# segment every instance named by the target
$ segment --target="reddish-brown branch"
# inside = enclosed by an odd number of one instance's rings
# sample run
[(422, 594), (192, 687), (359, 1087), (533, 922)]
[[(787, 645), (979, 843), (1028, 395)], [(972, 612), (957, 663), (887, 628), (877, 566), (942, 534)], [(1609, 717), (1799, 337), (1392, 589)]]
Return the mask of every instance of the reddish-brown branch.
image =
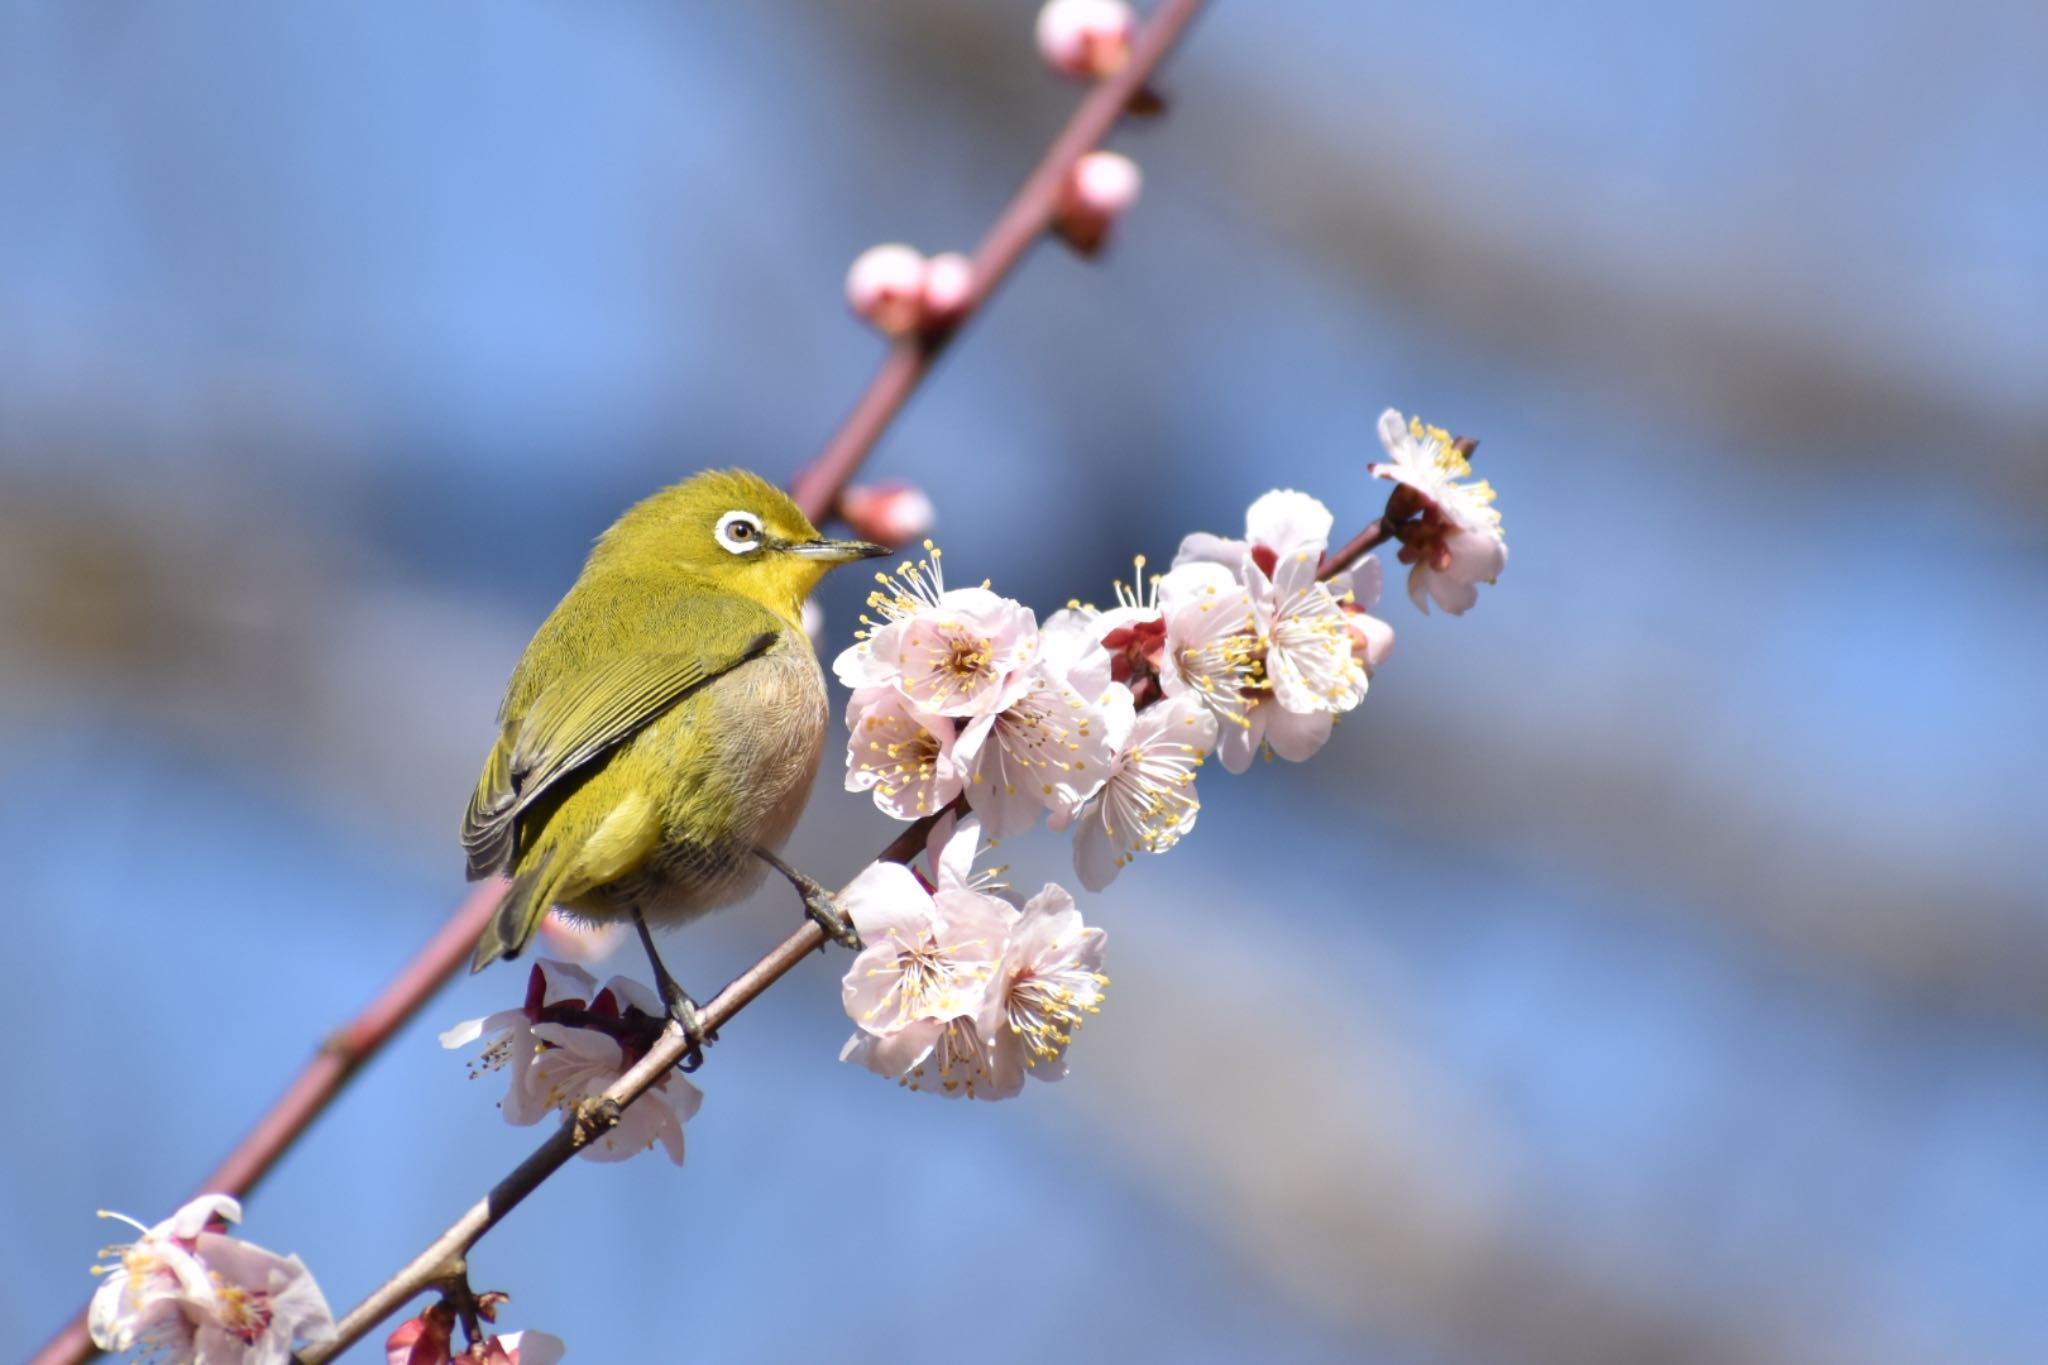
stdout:
[(839, 493), (954, 335), (984, 306), (1051, 224), (1063, 188), (1077, 160), (1099, 147), (1200, 9), (1204, 0), (1164, 0), (1136, 37), (1126, 69), (1094, 86), (973, 253), (973, 293), (965, 307), (946, 329), (906, 337), (895, 343), (865, 391), (825, 448), (792, 482), (792, 495), (814, 521), (830, 515)]
[[(791, 482), (792, 497), (815, 523), (829, 519), (844, 488), (958, 329), (981, 309), (1051, 223), (1061, 191), (1077, 160), (1099, 146), (1122, 115), (1142, 96), (1154, 72), (1201, 8), (1204, 0), (1163, 0), (1134, 40), (1131, 59), (1123, 71), (1093, 87), (974, 253), (974, 295), (949, 327), (895, 342), (850, 412), (820, 452)], [(313, 1061), (202, 1185), (201, 1191), (246, 1195), (342, 1088), (351, 1075), (459, 969), (504, 892), (495, 881), (473, 892), (428, 945), (355, 1020), (329, 1038)], [(342, 1340), (306, 1354), (308, 1365), (330, 1359), (437, 1277), (448, 1272), (447, 1243), (462, 1251), (583, 1145), (616, 1123), (618, 1112), (681, 1056), (680, 1037), (671, 1034), (576, 1124), (566, 1125), (421, 1257), (344, 1320)], [(707, 1023), (717, 1028), (824, 942), (822, 932), (809, 922), (703, 1007)], [(33, 1357), (30, 1365), (73, 1365), (94, 1355), (83, 1311)], [(919, 849), (928, 821), (910, 827), (883, 856), (905, 859)]]

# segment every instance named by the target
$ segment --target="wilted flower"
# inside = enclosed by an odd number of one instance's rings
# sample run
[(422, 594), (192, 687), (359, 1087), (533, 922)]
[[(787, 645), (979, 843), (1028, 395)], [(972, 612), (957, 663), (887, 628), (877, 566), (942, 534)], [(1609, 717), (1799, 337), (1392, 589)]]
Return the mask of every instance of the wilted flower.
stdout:
[(1217, 741), (1217, 718), (1192, 695), (1162, 701), (1138, 712), (1128, 745), (1122, 751), (1106, 784), (1077, 816), (1054, 816), (1053, 829), (1075, 828), (1075, 866), (1084, 886), (1093, 891), (1103, 890), (1138, 852), (1165, 852), (1193, 827), (1200, 805), (1194, 789), (1196, 771)]
[(1379, 434), (1391, 460), (1370, 465), (1371, 474), (1403, 485), (1388, 506), (1402, 544), (1399, 561), (1412, 565), (1408, 588), (1412, 602), (1426, 614), (1430, 597), (1452, 614), (1461, 614), (1477, 602), (1477, 584), (1494, 582), (1505, 566), (1508, 554), (1493, 490), (1488, 480), (1459, 483), (1473, 475), (1466, 447), (1442, 428), (1427, 426), (1390, 408), (1379, 419)]
[[(509, 1124), (531, 1126), (551, 1111), (572, 1111), (578, 1102), (601, 1094), (638, 1061), (662, 1028), (667, 1012), (652, 992), (638, 982), (615, 975), (599, 990), (592, 975), (570, 964), (540, 960), (531, 972), (525, 1005), (461, 1024), (439, 1036), (444, 1047), (454, 1049), (493, 1034), (471, 1075), (510, 1066), (511, 1083), (501, 1108)], [(683, 1125), (702, 1105), (702, 1092), (684, 1077), (670, 1071), (624, 1111), (619, 1124), (578, 1154), (593, 1161), (619, 1161), (660, 1144), (677, 1165), (684, 1161)]]
[(892, 687), (869, 687), (856, 690), (849, 700), (845, 719), (849, 732), (846, 789), (852, 791), (872, 790), (875, 806), (897, 819), (909, 820), (937, 812), (961, 793), (963, 782), (961, 763), (955, 756), (957, 729), (952, 717), (921, 712)]
[(1027, 673), (1038, 654), (1038, 628), (1031, 610), (982, 586), (949, 590), (944, 586), (940, 552), (928, 542), (929, 560), (903, 564), (894, 574), (877, 574), (882, 588), (867, 599), (883, 619), (862, 618), (868, 628), (834, 660), (834, 672), (848, 688), (893, 687), (917, 709), (934, 714), (964, 717), (996, 714), (1011, 705), (1028, 685)]
[(130, 1223), (143, 1234), (136, 1242), (106, 1249), (119, 1260), (109, 1266), (89, 1308), (88, 1325), (94, 1344), (106, 1351), (139, 1349), (178, 1361), (197, 1361), (212, 1365), (287, 1365), (295, 1343), (328, 1340), (335, 1333), (331, 1311), (310, 1273), (296, 1256), (283, 1256), (208, 1228), (213, 1221), (240, 1221), (239, 1201), (218, 1194), (200, 1196), (151, 1229), (119, 1214), (101, 1213)]

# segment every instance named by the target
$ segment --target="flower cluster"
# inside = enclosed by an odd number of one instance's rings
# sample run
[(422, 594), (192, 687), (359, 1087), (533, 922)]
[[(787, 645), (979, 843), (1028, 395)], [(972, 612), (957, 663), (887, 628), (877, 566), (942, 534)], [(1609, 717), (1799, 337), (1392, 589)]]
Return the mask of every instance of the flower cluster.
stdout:
[[(530, 973), (527, 997), (522, 1006), (463, 1023), (439, 1036), (444, 1048), (464, 1048), (489, 1035), (490, 1039), (471, 1075), (510, 1068), (511, 1083), (501, 1108), (509, 1124), (532, 1125), (551, 1111), (571, 1112), (578, 1102), (601, 1094), (643, 1056), (666, 1024), (665, 1008), (648, 988), (625, 977), (614, 976), (600, 989), (593, 975), (571, 964), (540, 959)], [(700, 1108), (703, 1093), (685, 1078), (670, 1071), (624, 1112), (618, 1125), (579, 1152), (593, 1161), (619, 1161), (660, 1144), (675, 1164), (684, 1163), (684, 1125)]]
[(296, 1342), (312, 1343), (333, 1338), (335, 1327), (329, 1307), (309, 1271), (296, 1256), (282, 1256), (228, 1235), (218, 1229), (241, 1219), (240, 1203), (224, 1194), (197, 1197), (154, 1228), (108, 1211), (101, 1215), (130, 1223), (141, 1234), (134, 1242), (109, 1247), (101, 1254), (114, 1259), (94, 1271), (104, 1276), (89, 1306), (88, 1324), (93, 1344), (105, 1351), (139, 1350), (172, 1363), (200, 1362), (204, 1365), (287, 1365)]
[(1164, 852), (1192, 829), (1199, 811), (1195, 774), (1212, 751), (1231, 772), (1243, 772), (1262, 748), (1294, 762), (1309, 758), (1327, 741), (1337, 716), (1356, 707), (1393, 643), (1392, 627), (1369, 614), (1381, 594), (1380, 564), (1368, 558), (1355, 570), (1323, 573), (1334, 518), (1323, 504), (1303, 493), (1276, 490), (1252, 504), (1242, 540), (1197, 533), (1185, 539), (1169, 571), (1131, 586), (1117, 585), (1117, 605), (1104, 611), (1075, 604), (1040, 623), (1031, 609), (982, 586), (947, 588), (939, 551), (882, 576), (855, 644), (836, 657), (833, 670), (850, 689), (847, 788), (871, 793), (879, 808), (901, 820), (931, 815), (962, 797), (996, 839), (1024, 833), (1044, 811), (1054, 830), (1075, 832), (1075, 866), (1084, 886), (1100, 891), (1140, 852)]
[(987, 1100), (1010, 1098), (1021, 1092), (1027, 1074), (1050, 1081), (1066, 1074), (1065, 1053), (1075, 1030), (1098, 1008), (1109, 979), (1100, 972), (1106, 939), (1102, 930), (1085, 925), (1069, 893), (1052, 883), (1019, 907), (971, 869), (981, 840), (977, 821), (946, 818), (935, 827), (929, 847), (930, 878), (895, 863), (872, 864), (842, 894), (839, 901), (867, 943), (841, 982), (844, 1005), (857, 1027), (840, 1055), (914, 1089)]

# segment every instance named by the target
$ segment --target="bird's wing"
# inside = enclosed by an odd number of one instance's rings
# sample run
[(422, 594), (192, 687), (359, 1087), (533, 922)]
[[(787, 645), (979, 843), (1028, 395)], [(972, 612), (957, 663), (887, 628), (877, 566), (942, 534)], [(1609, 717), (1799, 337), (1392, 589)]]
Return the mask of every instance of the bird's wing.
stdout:
[[(705, 650), (618, 655), (558, 681), (541, 692), (521, 714), (509, 719), (490, 755), (463, 821), (462, 838), (471, 879), (511, 870), (517, 853), (518, 817), (553, 782), (603, 754), (699, 688), (770, 650), (781, 632), (771, 626), (750, 634), (738, 633), (737, 644)], [(749, 625), (773, 621), (764, 610)]]

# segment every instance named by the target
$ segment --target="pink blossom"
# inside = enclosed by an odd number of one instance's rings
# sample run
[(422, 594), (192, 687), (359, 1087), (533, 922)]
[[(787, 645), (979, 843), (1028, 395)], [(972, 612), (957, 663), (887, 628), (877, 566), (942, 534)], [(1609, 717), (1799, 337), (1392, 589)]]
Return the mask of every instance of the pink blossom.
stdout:
[(1193, 782), (1204, 757), (1217, 743), (1218, 718), (1193, 695), (1160, 701), (1138, 712), (1128, 745), (1121, 752), (1105, 785), (1077, 816), (1054, 816), (1053, 829), (1075, 828), (1075, 866), (1084, 886), (1093, 891), (1102, 891), (1137, 854), (1165, 852), (1193, 827), (1200, 807)]
[(1399, 483), (1408, 496), (1399, 490), (1389, 504), (1389, 515), (1397, 519), (1401, 562), (1412, 565), (1407, 591), (1417, 608), (1427, 613), (1429, 598), (1451, 614), (1462, 614), (1477, 602), (1477, 585), (1496, 581), (1508, 557), (1494, 490), (1486, 479), (1468, 482), (1473, 472), (1464, 447), (1442, 428), (1427, 426), (1390, 408), (1379, 419), (1379, 434), (1391, 461), (1369, 465), (1372, 475)]
[(968, 777), (965, 795), (993, 838), (1008, 838), (1029, 830), (1042, 811), (1071, 812), (1097, 790), (1108, 777), (1116, 755), (1127, 741), (1133, 719), (1130, 692), (1111, 680), (1112, 659), (1088, 630), (1063, 626), (1040, 631), (1040, 659), (1028, 674), (1024, 691), (1001, 713), (968, 721), (960, 736), (960, 762)]
[(328, 1340), (335, 1334), (331, 1311), (313, 1278), (296, 1256), (283, 1256), (209, 1229), (210, 1223), (240, 1221), (240, 1204), (229, 1196), (202, 1195), (151, 1229), (119, 1214), (101, 1213), (130, 1223), (143, 1234), (133, 1243), (111, 1247), (103, 1254), (119, 1258), (113, 1264), (95, 1270), (106, 1275), (91, 1302), (87, 1323), (94, 1343), (104, 1351), (140, 1350), (178, 1362), (202, 1361), (224, 1365), (287, 1365), (295, 1343)]
[[(921, 320), (924, 327), (936, 329), (949, 326), (961, 319), (973, 305), (976, 292), (976, 279), (971, 259), (957, 251), (934, 256), (926, 264), (920, 292)], [(920, 530), (901, 538), (907, 541), (924, 532)]]
[(871, 790), (877, 807), (895, 818), (909, 821), (938, 811), (960, 794), (964, 782), (961, 760), (955, 758), (957, 723), (950, 717), (919, 711), (896, 690), (885, 687), (864, 687), (852, 693), (845, 716), (849, 734), (847, 791)]
[(594, 962), (608, 958), (617, 947), (627, 931), (623, 923), (616, 921), (599, 923), (556, 908), (544, 918), (540, 932), (540, 943), (548, 950), (564, 957), (575, 957)]
[[(541, 959), (530, 974), (527, 1001), (520, 1007), (461, 1024), (441, 1035), (443, 1047), (461, 1048), (489, 1034), (493, 1037), (471, 1075), (509, 1067), (512, 1080), (501, 1109), (510, 1124), (528, 1127), (553, 1111), (571, 1112), (580, 1101), (602, 1094), (644, 1055), (645, 1043), (658, 1034), (666, 1011), (654, 993), (636, 981), (615, 975), (599, 990), (592, 975), (572, 965)], [(683, 1076), (671, 1071), (625, 1110), (619, 1124), (578, 1153), (591, 1161), (618, 1161), (660, 1144), (677, 1165), (684, 1161), (683, 1125), (702, 1105), (702, 1092)]]
[(1116, 223), (1137, 202), (1142, 188), (1142, 174), (1136, 162), (1118, 153), (1098, 150), (1079, 158), (1072, 169), (1056, 203), (1054, 224), (1063, 238), (1084, 254), (1091, 255), (1103, 247)]
[(840, 1055), (912, 1087), (971, 1093), (986, 1072), (977, 1021), (985, 1012), (990, 983), (1005, 952), (1017, 909), (986, 891), (970, 870), (980, 834), (978, 821), (970, 819), (936, 831), (931, 851), (935, 892), (907, 868), (885, 862), (868, 867), (841, 895), (841, 904), (869, 946), (854, 960), (842, 982), (843, 1003), (857, 1028)]
[[(1283, 490), (1265, 494), (1248, 509), (1246, 538), (1234, 541), (1200, 533), (1186, 538), (1176, 559), (1176, 572), (1206, 563), (1227, 569), (1245, 586), (1256, 623), (1256, 680), (1246, 686), (1240, 724), (1224, 727), (1216, 752), (1228, 772), (1244, 772), (1262, 746), (1291, 761), (1305, 761), (1329, 739), (1334, 717), (1355, 707), (1364, 697), (1369, 679), (1365, 663), (1355, 651), (1353, 617), (1342, 600), (1351, 583), (1325, 583), (1317, 577), (1334, 519), (1322, 502), (1301, 493)], [(1391, 635), (1374, 626), (1388, 645)]]
[(1110, 982), (1101, 969), (1107, 937), (1103, 930), (1085, 925), (1071, 895), (1057, 884), (1048, 884), (1025, 904), (1013, 930), (981, 1023), (983, 1035), (994, 1040), (988, 1050), (987, 1081), (979, 1097), (998, 1100), (1020, 1092), (1027, 1072), (1041, 1080), (1058, 1080), (1067, 1073), (1065, 1054), (1074, 1033), (1089, 1015), (1099, 1012), (1103, 992)]
[(916, 485), (903, 481), (892, 481), (885, 484), (850, 487), (840, 496), (839, 514), (859, 537), (893, 547), (898, 547), (921, 539), (929, 533), (935, 517), (935, 509), (929, 497)]
[(866, 629), (834, 660), (834, 672), (848, 688), (892, 687), (917, 709), (931, 714), (961, 717), (994, 715), (1010, 707), (1029, 686), (1028, 673), (1039, 652), (1037, 620), (1029, 609), (982, 586), (949, 590), (944, 586), (940, 552), (927, 541), (928, 560), (902, 564), (895, 574), (877, 574), (882, 590), (872, 593), (867, 601), (882, 619), (862, 618)]
[(918, 330), (924, 323), (923, 294), (927, 265), (922, 253), (906, 245), (893, 243), (874, 246), (859, 255), (850, 267), (846, 283), (847, 300), (853, 312), (889, 336), (903, 336)]
[(1076, 78), (1091, 79), (1115, 74), (1127, 64), (1136, 22), (1132, 9), (1122, 0), (1050, 0), (1039, 12), (1036, 27), (1037, 44), (1043, 57), (1056, 72)]

